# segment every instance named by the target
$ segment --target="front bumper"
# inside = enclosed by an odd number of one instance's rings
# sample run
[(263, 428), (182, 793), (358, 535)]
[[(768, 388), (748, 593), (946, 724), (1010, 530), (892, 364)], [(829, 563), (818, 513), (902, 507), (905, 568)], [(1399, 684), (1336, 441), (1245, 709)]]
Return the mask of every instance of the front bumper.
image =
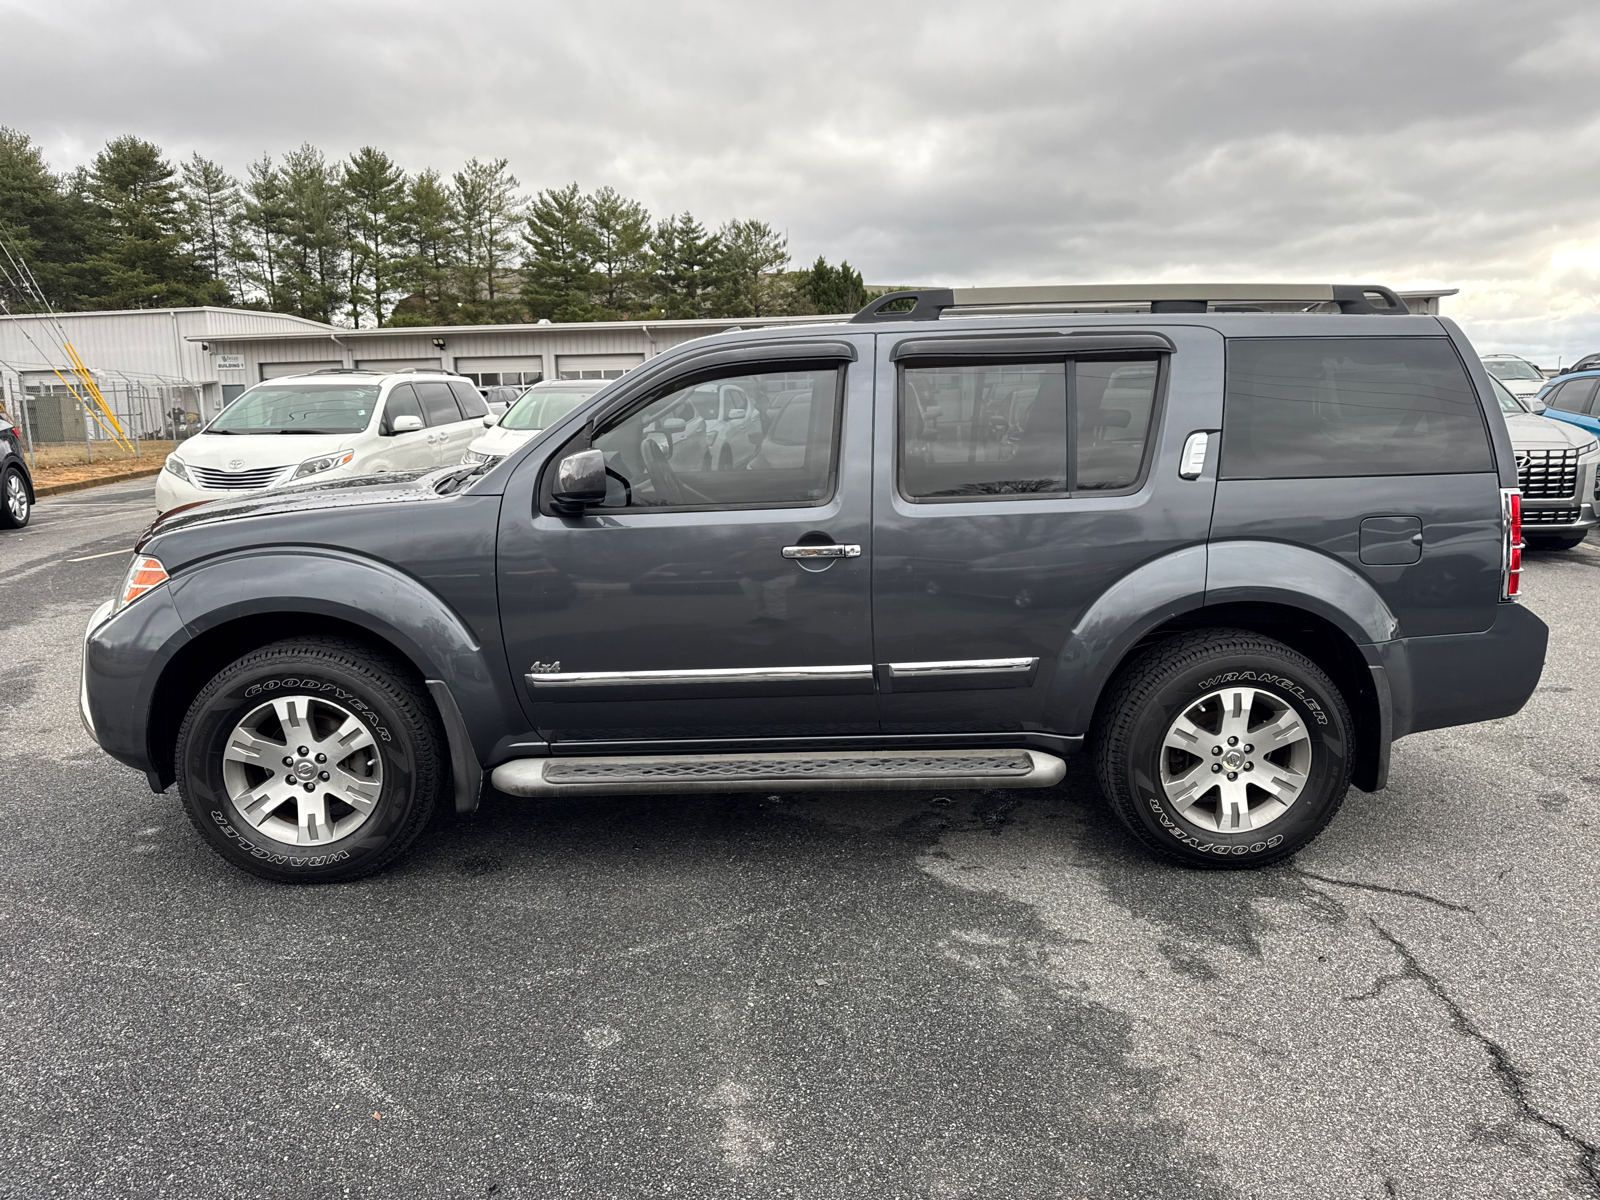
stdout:
[(1600, 524), (1600, 515), (1593, 500), (1568, 498), (1552, 499), (1531, 499), (1524, 497), (1522, 501), (1523, 525), (1524, 536), (1583, 534)]

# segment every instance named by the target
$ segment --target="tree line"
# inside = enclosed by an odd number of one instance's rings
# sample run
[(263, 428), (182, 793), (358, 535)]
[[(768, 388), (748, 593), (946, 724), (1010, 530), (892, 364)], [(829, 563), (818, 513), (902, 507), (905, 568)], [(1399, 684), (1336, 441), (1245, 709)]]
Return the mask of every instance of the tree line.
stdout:
[(33, 281), (0, 274), (0, 294), (11, 311), (123, 309), (211, 304), (263, 309), (354, 327), (750, 316), (850, 312), (871, 298), (857, 270), (819, 258), (807, 269), (792, 270), (786, 236), (759, 219), (730, 220), (712, 231), (687, 212), (658, 217), (608, 186), (585, 194), (575, 183), (525, 196), (505, 159), (471, 160), (448, 177), (431, 168), (410, 175), (378, 148), (365, 147), (336, 162), (308, 143), (276, 160), (264, 154), (240, 178), (197, 153), (175, 167), (154, 144), (130, 135), (109, 141), (89, 166), (56, 174), (29, 135), (0, 127), (0, 247), (28, 266)]

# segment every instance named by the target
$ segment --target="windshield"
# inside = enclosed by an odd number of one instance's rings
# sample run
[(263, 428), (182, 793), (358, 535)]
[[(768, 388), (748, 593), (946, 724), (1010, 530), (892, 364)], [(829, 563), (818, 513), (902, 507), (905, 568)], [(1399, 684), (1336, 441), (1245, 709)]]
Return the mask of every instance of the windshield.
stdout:
[(1519, 359), (1493, 359), (1484, 362), (1484, 366), (1491, 375), (1501, 380), (1543, 382), (1544, 378), (1543, 374), (1530, 364)]
[(526, 393), (508, 410), (498, 423), (505, 428), (515, 430), (541, 430), (568, 414), (584, 401), (594, 395), (594, 391), (559, 391), (551, 390), (542, 392), (532, 391)]
[(377, 385), (337, 384), (267, 384), (253, 387), (227, 407), (203, 432), (211, 434), (278, 434), (282, 433), (345, 434), (360, 432), (368, 426), (376, 406), (379, 389)]
[(1491, 382), (1502, 411), (1509, 415), (1526, 415), (1528, 410), (1498, 379), (1491, 375)]

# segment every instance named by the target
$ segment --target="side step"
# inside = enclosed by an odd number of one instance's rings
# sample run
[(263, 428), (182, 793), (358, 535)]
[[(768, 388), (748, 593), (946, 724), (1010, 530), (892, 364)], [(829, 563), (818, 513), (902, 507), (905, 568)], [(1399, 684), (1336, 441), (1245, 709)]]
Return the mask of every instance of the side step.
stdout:
[(1065, 762), (1051, 754), (1026, 750), (930, 750), (838, 752), (799, 752), (519, 759), (495, 767), (492, 784), (503, 793), (530, 797), (622, 794), (678, 794), (717, 792), (822, 790), (826, 791), (1015, 788), (1049, 787), (1064, 778)]

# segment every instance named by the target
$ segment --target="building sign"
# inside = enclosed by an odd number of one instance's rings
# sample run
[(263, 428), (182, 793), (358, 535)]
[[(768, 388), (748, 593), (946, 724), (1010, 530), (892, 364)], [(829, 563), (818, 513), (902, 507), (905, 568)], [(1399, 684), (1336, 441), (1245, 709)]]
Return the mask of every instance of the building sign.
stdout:
[(218, 353), (216, 357), (216, 365), (218, 370), (243, 370), (245, 366), (244, 356), (240, 354), (230, 354)]

